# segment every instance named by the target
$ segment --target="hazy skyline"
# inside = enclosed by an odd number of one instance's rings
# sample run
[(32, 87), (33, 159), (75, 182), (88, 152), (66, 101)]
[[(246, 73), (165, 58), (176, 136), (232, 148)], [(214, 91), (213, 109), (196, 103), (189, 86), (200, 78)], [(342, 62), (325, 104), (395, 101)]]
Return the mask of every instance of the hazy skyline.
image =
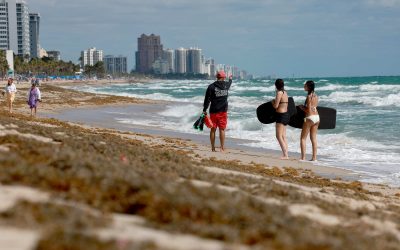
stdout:
[(400, 75), (400, 0), (355, 0), (351, 1), (283, 0), (251, 0), (243, 1), (205, 0), (197, 2), (178, 0), (149, 0), (145, 2), (134, 0), (116, 0), (112, 1), (96, 0), (40, 0), (28, 1), (30, 11), (41, 13), (41, 25), (40, 36), (41, 46), (47, 50), (60, 50), (63, 59), (77, 62), (81, 51), (93, 46), (103, 50), (105, 54), (126, 55), (129, 59), (128, 69), (134, 68), (134, 54), (137, 49), (137, 38), (143, 33), (160, 35), (165, 48), (171, 48), (199, 46), (207, 57), (213, 57), (217, 62), (235, 65), (257, 75), (265, 75), (274, 74), (281, 77), (294, 76), (347, 76), (370, 75)]

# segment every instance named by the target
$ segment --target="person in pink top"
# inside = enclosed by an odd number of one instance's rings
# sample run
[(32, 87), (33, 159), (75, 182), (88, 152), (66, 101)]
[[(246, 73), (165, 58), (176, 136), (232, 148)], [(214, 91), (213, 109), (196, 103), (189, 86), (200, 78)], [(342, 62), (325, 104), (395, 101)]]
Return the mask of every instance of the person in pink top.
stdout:
[[(38, 102), (41, 102), (41, 94), (39, 89), (34, 82), (32, 85), (28, 93), (27, 98), (27, 102), (31, 110), (31, 117), (34, 116), (36, 116), (37, 110)], [(33, 112), (34, 110), (34, 114)]]

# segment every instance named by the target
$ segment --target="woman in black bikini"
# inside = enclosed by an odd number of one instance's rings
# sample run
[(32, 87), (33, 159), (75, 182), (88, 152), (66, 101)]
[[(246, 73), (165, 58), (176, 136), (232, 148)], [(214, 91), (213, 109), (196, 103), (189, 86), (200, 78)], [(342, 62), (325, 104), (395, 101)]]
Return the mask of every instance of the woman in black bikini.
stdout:
[(281, 79), (277, 79), (275, 82), (276, 92), (276, 96), (272, 103), (273, 106), (276, 110), (276, 137), (279, 143), (282, 150), (283, 155), (280, 159), (289, 159), (288, 154), (288, 146), (286, 138), (286, 127), (289, 122), (290, 118), (288, 111), (288, 95), (284, 88), (284, 81)]

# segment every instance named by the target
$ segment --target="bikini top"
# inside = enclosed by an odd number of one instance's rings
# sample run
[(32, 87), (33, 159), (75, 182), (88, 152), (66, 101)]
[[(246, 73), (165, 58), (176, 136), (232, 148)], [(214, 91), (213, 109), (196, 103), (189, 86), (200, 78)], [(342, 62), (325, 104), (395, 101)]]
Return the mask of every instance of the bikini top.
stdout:
[[(304, 107), (307, 107), (307, 97), (304, 104)], [(313, 97), (314, 99), (315, 93), (312, 93), (311, 98), (312, 101)], [(316, 108), (316, 107), (312, 107), (314, 110), (315, 112)]]
[[(281, 101), (280, 101), (279, 105), (282, 104), (286, 104), (284, 103), (288, 104), (288, 101), (285, 102)], [(284, 90), (280, 90), (284, 93), (286, 92)]]

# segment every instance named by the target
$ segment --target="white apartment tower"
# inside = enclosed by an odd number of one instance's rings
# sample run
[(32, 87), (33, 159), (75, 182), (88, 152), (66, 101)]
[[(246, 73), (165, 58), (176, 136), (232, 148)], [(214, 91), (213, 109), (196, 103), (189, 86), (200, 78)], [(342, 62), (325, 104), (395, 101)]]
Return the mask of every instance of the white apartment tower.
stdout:
[(163, 57), (162, 59), (166, 61), (168, 64), (168, 73), (174, 73), (175, 71), (175, 54), (173, 49), (167, 49), (163, 51)]
[(25, 0), (0, 0), (0, 49), (7, 50), (7, 49), (12, 50), (18, 55), (23, 57), (30, 56), (30, 34), (29, 17), (28, 6)]
[(30, 52), (31, 58), (40, 58), (40, 48), (39, 37), (40, 19), (40, 15), (37, 13), (30, 13), (29, 15), (30, 29)]
[(90, 48), (90, 49), (82, 51), (81, 54), (81, 59), (82, 57), (81, 63), (81, 67), (83, 68), (87, 65), (93, 66), (94, 65), (98, 62), (101, 61), (103, 61), (103, 50), (98, 50), (95, 48)]
[(188, 73), (201, 74), (202, 72), (202, 50), (198, 48), (190, 48), (187, 52), (187, 71)]
[(186, 65), (187, 65), (186, 61), (187, 57), (187, 50), (183, 48), (178, 48), (180, 49), (175, 50), (175, 71), (176, 73), (180, 73), (182, 74), (187, 72), (186, 69)]

